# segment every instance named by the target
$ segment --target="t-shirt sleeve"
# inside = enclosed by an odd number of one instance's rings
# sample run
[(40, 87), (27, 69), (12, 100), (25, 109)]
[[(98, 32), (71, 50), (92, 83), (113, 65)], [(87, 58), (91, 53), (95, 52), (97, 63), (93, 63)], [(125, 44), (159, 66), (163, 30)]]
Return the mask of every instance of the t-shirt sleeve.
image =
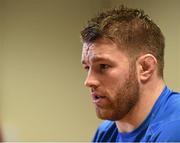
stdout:
[(115, 125), (116, 124), (110, 121), (104, 121), (99, 127), (96, 132), (92, 140), (92, 142), (110, 142), (115, 141), (117, 132), (117, 130)]
[(101, 137), (101, 134), (98, 128), (92, 140), (92, 142), (98, 142), (99, 141)]
[(97, 142), (102, 141), (104, 134), (106, 131), (107, 127), (109, 123), (108, 121), (104, 121), (104, 122), (100, 124), (100, 125), (96, 131), (96, 132), (93, 138), (92, 142)]

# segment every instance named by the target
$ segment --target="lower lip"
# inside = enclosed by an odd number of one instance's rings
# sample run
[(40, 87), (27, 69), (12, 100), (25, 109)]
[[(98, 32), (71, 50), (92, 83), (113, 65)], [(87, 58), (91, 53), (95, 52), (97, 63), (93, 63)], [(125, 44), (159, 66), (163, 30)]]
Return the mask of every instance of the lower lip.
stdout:
[(105, 99), (105, 97), (101, 97), (103, 98), (94, 99), (93, 102), (93, 103), (98, 104), (103, 104), (103, 102)]

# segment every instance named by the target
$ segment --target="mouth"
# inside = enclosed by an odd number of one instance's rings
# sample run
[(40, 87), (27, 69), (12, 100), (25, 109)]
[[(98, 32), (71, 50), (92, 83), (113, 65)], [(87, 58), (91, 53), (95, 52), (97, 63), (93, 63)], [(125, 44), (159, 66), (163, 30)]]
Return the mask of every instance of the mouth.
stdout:
[(92, 95), (93, 103), (98, 103), (102, 101), (105, 97), (105, 96), (98, 95), (95, 93), (90, 94)]

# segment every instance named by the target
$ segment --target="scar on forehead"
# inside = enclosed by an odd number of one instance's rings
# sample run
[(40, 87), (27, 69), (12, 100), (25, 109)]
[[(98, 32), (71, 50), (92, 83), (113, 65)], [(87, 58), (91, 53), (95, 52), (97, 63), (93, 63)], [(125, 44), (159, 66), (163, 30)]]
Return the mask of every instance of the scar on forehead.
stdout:
[(87, 58), (89, 54), (90, 47), (86, 45), (88, 44), (85, 43), (83, 47), (82, 56), (81, 63), (84, 64), (86, 63), (87, 59)]
[(89, 52), (90, 47), (88, 45), (85, 50), (86, 51), (85, 54), (87, 57)]
[(85, 56), (88, 56), (90, 51), (90, 47), (92, 46), (92, 43), (85, 43), (85, 47), (84, 48), (85, 52)]

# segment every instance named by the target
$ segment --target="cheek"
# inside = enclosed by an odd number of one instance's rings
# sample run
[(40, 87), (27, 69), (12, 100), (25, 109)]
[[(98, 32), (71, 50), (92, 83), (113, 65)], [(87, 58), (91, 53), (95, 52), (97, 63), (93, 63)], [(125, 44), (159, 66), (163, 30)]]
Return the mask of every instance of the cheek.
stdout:
[(118, 72), (113, 72), (110, 74), (111, 76), (105, 78), (106, 82), (104, 82), (113, 87), (119, 86), (118, 87), (122, 85), (124, 84), (122, 83), (125, 83), (129, 76), (129, 73), (127, 72), (122, 72), (124, 73)]
[(114, 74), (110, 77), (106, 77), (102, 83), (104, 84), (102, 84), (102, 88), (104, 88), (104, 89), (108, 94), (108, 95), (113, 97), (119, 90), (120, 89), (124, 86), (125, 83), (128, 78), (128, 75), (123, 75), (123, 76), (119, 74)]

